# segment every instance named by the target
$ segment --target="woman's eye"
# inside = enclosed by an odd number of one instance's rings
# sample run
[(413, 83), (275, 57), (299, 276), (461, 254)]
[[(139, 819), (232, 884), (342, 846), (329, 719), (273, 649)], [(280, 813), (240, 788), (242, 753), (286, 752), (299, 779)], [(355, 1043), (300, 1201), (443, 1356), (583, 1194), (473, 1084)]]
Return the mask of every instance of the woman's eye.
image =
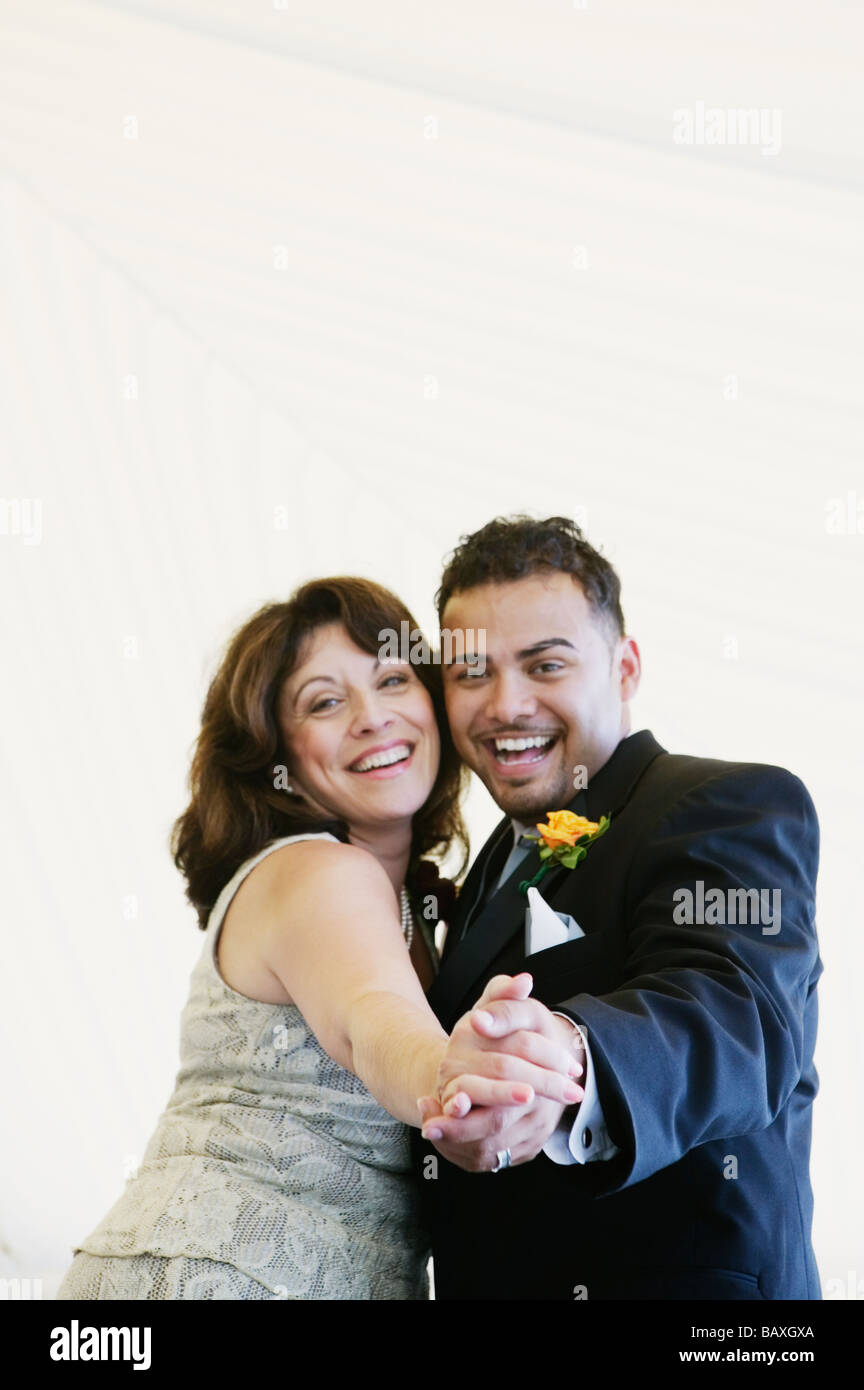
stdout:
[[(310, 713), (324, 712), (334, 707), (340, 702), (338, 697), (333, 696), (329, 697), (323, 697), (310, 707)], [(398, 686), (403, 686), (408, 684), (408, 678), (405, 674), (395, 673), (385, 678), (381, 683), (381, 689), (394, 683)]]
[(310, 711), (314, 713), (326, 708), (327, 706), (338, 702), (336, 697), (326, 697), (312, 706)]

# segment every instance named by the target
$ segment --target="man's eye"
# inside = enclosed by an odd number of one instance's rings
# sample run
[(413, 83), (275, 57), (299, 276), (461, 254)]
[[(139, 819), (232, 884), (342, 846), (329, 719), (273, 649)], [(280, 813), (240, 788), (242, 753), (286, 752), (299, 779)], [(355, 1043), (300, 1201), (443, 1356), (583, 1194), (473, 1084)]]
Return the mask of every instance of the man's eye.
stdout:
[(464, 667), (457, 674), (456, 679), (460, 681), (482, 679), (485, 675), (485, 671), (480, 670), (469, 667)]

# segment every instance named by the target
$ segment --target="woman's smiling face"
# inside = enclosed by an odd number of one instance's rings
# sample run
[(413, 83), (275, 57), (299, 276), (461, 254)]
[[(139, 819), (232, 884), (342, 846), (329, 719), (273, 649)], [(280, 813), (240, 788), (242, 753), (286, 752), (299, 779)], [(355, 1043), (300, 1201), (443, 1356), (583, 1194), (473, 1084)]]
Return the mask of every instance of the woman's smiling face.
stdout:
[(352, 830), (410, 820), (428, 798), (439, 770), (440, 742), (432, 698), (409, 663), (383, 661), (356, 646), (340, 622), (318, 627), (310, 636), (300, 662), (282, 686), (276, 711), (289, 759), (289, 779), (313, 809), (346, 821)]

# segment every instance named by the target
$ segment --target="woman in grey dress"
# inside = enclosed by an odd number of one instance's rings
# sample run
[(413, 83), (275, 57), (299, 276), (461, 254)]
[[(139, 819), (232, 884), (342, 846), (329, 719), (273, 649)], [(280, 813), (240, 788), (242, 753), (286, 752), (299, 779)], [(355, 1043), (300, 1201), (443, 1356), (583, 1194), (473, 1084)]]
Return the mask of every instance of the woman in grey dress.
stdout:
[(208, 692), (190, 777), (191, 803), (175, 825), (172, 847), (205, 936), (181, 1022), (181, 1070), (139, 1168), (105, 1218), (79, 1245), (57, 1295), (61, 1299), (426, 1299), (427, 1238), (420, 1225), (409, 1166), (408, 1125), (420, 1125), (417, 1097), (448, 1092), (451, 1113), (464, 1113), (470, 1104), (524, 1105), (534, 1093), (573, 1100), (571, 1056), (549, 1043), (533, 1065), (518, 1057), (448, 1040), (422, 994), (437, 969), (432, 927), (447, 889), (429, 857), (466, 844), (459, 805), (463, 773), (450, 740), (435, 662), (380, 661), (383, 631), (416, 631), (413, 617), (391, 593), (363, 579), (337, 578), (305, 584), (289, 601), (261, 608), (234, 636)]

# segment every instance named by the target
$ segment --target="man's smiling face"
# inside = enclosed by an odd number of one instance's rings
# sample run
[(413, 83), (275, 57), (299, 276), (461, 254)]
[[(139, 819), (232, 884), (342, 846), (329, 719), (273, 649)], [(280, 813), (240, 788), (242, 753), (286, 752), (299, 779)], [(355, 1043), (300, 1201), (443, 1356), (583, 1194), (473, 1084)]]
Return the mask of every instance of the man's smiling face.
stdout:
[(616, 638), (590, 604), (578, 582), (565, 572), (551, 571), (508, 582), (486, 584), (451, 595), (442, 614), (441, 626), (451, 631), (485, 630), (485, 667), (481, 676), (468, 662), (453, 662), (444, 671), (446, 707), (453, 738), (461, 757), (481, 779), (504, 813), (527, 824), (545, 818), (548, 811), (568, 806), (575, 794), (575, 768), (585, 766), (588, 779), (600, 769), (629, 730), (629, 703), (639, 683), (640, 661), (637, 644), (629, 637)]

